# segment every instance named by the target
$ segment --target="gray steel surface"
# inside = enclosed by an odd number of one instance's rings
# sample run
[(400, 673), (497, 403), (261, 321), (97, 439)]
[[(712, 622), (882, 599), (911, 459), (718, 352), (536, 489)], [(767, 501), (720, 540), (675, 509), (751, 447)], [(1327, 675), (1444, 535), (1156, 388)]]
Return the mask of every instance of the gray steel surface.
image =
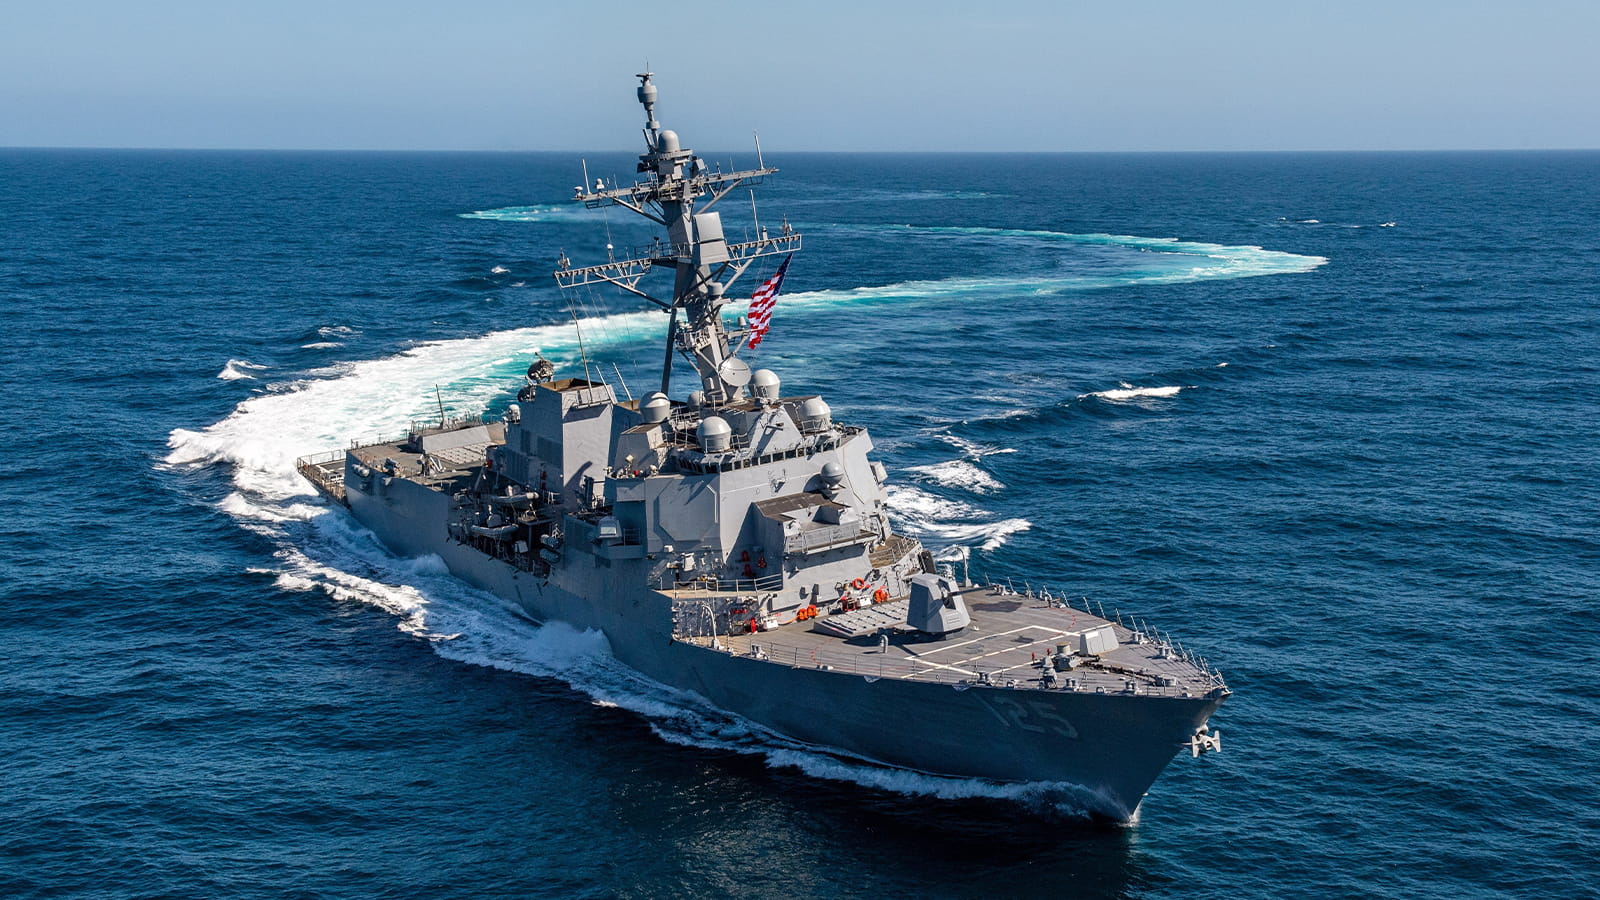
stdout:
[[(1230, 692), (1218, 673), (1138, 622), (1115, 621), (1042, 592), (960, 584), (948, 573), (935, 578), (932, 558), (916, 540), (894, 533), (885, 512), (887, 475), (864, 428), (835, 422), (821, 397), (783, 395), (776, 373), (751, 370), (738, 356), (752, 335), (745, 324), (723, 321), (729, 290), (755, 259), (799, 250), (801, 238), (784, 224), (779, 235), (729, 245), (714, 207), (726, 195), (778, 171), (765, 166), (726, 174), (704, 162), (654, 119), (657, 90), (646, 73), (638, 90), (647, 121), (637, 183), (624, 186), (585, 182), (574, 198), (590, 207), (618, 205), (662, 225), (666, 236), (633, 258), (576, 268), (563, 256), (554, 277), (565, 288), (610, 282), (667, 310), (667, 349), (693, 365), (700, 383), (682, 399), (667, 398), (669, 365), (658, 394), (621, 402), (605, 382), (562, 377), (540, 356), (504, 421), (444, 423), (301, 461), (300, 471), (399, 554), (438, 554), (457, 576), (518, 603), (531, 617), (601, 630), (621, 663), (784, 735), (876, 763), (941, 775), (1069, 784), (1088, 808), (1116, 819), (1131, 817), (1151, 783), (1181, 748), (1197, 754), (1220, 744), (1205, 722)], [(658, 298), (643, 285), (652, 272), (671, 273), (671, 290)]]

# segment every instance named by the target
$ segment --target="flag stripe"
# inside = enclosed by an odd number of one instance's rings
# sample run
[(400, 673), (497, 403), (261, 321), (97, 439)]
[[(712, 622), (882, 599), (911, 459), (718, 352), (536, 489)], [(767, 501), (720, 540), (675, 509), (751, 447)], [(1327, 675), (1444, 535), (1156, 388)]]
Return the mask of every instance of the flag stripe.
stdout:
[(790, 253), (771, 278), (761, 284), (752, 295), (748, 315), (751, 336), (749, 343), (752, 347), (759, 345), (770, 329), (770, 319), (792, 255)]

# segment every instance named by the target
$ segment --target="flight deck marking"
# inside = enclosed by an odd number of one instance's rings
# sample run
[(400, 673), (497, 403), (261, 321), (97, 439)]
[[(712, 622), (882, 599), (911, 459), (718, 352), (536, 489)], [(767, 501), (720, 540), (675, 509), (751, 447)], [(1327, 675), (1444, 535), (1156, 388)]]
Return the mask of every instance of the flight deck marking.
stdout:
[[(1030, 629), (1042, 630), (1049, 633), (1049, 637), (1042, 638), (1019, 645), (1006, 646), (999, 649), (963, 658), (957, 662), (970, 664), (978, 660), (1009, 653), (1019, 653), (1023, 650), (1042, 643), (1047, 644), (1072, 635), (1039, 625), (1030, 624), (1010, 631), (989, 636), (988, 637), (1003, 637)], [(981, 638), (962, 643), (971, 644), (986, 638)], [(936, 649), (952, 649), (958, 645), (952, 645), (949, 647)], [(1029, 665), (1035, 660), (1030, 659)], [(1016, 665), (1007, 668), (1016, 668)], [(915, 657), (921, 659), (920, 655)]]
[[(907, 652), (909, 661), (920, 663), (931, 668), (927, 670), (916, 671), (903, 675), (902, 679), (913, 678), (933, 669), (947, 670), (966, 675), (977, 676), (977, 672), (957, 667), (963, 664), (971, 665), (978, 660), (1007, 653), (1020, 653), (1022, 649), (1042, 643), (1046, 644), (1069, 635), (1040, 625), (1030, 624), (1013, 630), (934, 649), (939, 650), (951, 649), (991, 638), (1004, 637), (1024, 630), (1033, 629), (1049, 632), (1050, 636), (1016, 646), (1010, 646), (964, 658), (948, 664), (935, 662), (907, 648), (901, 648)], [(995, 672), (1006, 672), (1031, 665), (1036, 661), (1032, 659), (1026, 662), (1001, 668)]]
[(959, 668), (955, 665), (929, 661), (917, 656), (912, 656), (909, 661), (923, 664), (930, 669), (914, 671), (901, 676), (901, 680), (914, 678), (933, 669), (947, 670), (974, 677), (979, 673)]
[(1032, 628), (1040, 628), (1044, 626), (1029, 624), (1009, 631), (990, 634), (955, 643), (932, 648), (929, 653), (958, 648), (994, 637), (1002, 637)]

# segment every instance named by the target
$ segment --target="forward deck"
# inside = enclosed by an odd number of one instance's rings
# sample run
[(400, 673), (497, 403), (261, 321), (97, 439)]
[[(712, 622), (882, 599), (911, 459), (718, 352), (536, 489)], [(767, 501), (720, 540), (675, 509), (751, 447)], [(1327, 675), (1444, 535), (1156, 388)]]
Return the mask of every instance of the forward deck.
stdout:
[[(869, 679), (887, 678), (945, 683), (957, 686), (988, 685), (1029, 689), (1200, 698), (1226, 689), (1220, 675), (1196, 658), (1132, 622), (1120, 622), (1029, 594), (1018, 594), (996, 586), (985, 592), (966, 595), (972, 623), (940, 640), (904, 629), (906, 601), (876, 605), (853, 612), (788, 624), (757, 633), (679, 638), (691, 643), (798, 668), (814, 668), (860, 675)], [(1086, 638), (1102, 640), (1108, 627), (1116, 637), (1117, 647), (1090, 656), (1077, 653)], [(1053, 683), (1044, 677), (1059, 652), (1073, 663), (1071, 669), (1055, 671)], [(847, 637), (823, 631), (845, 616), (854, 618), (835, 629), (856, 632)]]

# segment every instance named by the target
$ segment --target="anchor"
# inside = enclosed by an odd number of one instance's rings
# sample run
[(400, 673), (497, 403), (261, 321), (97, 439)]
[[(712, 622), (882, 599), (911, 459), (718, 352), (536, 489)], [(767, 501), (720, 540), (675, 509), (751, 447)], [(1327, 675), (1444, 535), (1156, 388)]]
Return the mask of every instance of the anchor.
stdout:
[(1190, 750), (1192, 757), (1197, 758), (1207, 752), (1220, 752), (1222, 748), (1221, 744), (1222, 736), (1221, 730), (1211, 731), (1208, 726), (1201, 726), (1193, 734), (1185, 746)]

